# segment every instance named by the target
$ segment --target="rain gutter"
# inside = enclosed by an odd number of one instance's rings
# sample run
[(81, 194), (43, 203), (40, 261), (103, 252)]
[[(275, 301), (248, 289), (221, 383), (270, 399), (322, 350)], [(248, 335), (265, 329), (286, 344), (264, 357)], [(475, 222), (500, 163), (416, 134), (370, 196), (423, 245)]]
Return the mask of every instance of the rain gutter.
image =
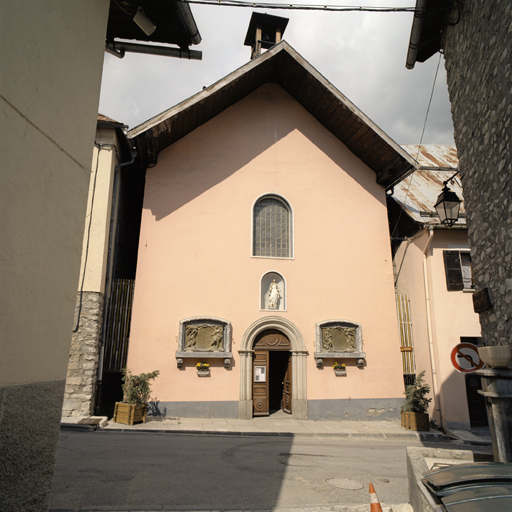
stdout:
[(406, 69), (413, 69), (416, 62), (419, 46), (421, 41), (421, 37), (423, 29), (425, 12), (428, 0), (417, 0), (415, 12), (412, 25), (406, 62)]
[(126, 52), (130, 52), (164, 56), (189, 59), (190, 60), (202, 60), (202, 51), (183, 49), (172, 47), (156, 46), (143, 44), (114, 41), (106, 43), (105, 51), (119, 58), (123, 58)]
[(177, 1), (176, 5), (180, 18), (191, 39), (192, 44), (196, 45), (200, 43), (202, 39), (199, 33), (198, 28), (193, 17), (190, 7), (188, 3), (181, 1)]

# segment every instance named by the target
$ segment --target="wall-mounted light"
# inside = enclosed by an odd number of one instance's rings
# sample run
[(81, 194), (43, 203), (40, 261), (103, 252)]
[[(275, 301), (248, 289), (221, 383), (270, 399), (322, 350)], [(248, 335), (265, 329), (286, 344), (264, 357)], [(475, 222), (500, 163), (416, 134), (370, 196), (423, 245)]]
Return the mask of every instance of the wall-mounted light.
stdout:
[(449, 189), (446, 182), (444, 182), (444, 187), (436, 202), (435, 207), (441, 222), (441, 224), (451, 227), (456, 223), (458, 219), (461, 201), (455, 193)]
[(156, 26), (144, 13), (143, 9), (139, 6), (133, 20), (141, 29), (148, 37), (156, 30)]

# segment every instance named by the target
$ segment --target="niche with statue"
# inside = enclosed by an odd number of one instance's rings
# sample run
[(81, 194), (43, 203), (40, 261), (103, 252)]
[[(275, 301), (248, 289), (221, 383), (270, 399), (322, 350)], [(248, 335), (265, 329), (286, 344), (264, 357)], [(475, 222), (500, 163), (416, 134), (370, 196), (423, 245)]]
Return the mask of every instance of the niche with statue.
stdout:
[(276, 272), (268, 272), (261, 278), (260, 287), (260, 309), (268, 311), (286, 311), (286, 288), (285, 281), (282, 275)]

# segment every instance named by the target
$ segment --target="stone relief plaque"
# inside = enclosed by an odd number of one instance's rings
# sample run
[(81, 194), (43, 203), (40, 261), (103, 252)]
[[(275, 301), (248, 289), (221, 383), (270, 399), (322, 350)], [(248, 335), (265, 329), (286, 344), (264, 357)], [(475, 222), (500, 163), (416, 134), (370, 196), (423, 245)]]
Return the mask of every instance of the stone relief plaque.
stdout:
[(362, 369), (365, 363), (366, 355), (363, 351), (362, 330), (361, 324), (352, 321), (340, 319), (334, 319), (316, 323), (316, 342), (315, 346), (316, 350), (314, 354), (318, 369), (323, 366), (323, 359), (339, 359), (341, 362), (344, 359), (355, 359), (358, 367)]
[(334, 327), (322, 327), (322, 347), (323, 351), (348, 352), (356, 352), (356, 327), (351, 327), (336, 326)]
[(203, 323), (199, 325), (187, 325), (185, 329), (185, 342), (184, 351), (193, 351), (206, 352), (223, 351), (224, 326)]
[(222, 318), (204, 316), (202, 317), (193, 317), (181, 320), (180, 323), (178, 339), (178, 349), (176, 352), (176, 356), (178, 367), (182, 367), (186, 358), (224, 358), (224, 366), (228, 367), (231, 363), (232, 354), (231, 351), (231, 324)]

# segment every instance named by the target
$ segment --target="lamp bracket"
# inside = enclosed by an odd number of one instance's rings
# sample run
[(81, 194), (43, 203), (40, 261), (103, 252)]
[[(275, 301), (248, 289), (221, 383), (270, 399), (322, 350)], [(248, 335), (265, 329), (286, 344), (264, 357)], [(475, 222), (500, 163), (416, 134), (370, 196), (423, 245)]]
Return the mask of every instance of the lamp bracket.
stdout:
[(453, 180), (460, 172), (459, 168), (458, 170), (457, 168), (457, 172), (453, 175), (447, 180), (443, 182), (444, 187), (445, 186)]

